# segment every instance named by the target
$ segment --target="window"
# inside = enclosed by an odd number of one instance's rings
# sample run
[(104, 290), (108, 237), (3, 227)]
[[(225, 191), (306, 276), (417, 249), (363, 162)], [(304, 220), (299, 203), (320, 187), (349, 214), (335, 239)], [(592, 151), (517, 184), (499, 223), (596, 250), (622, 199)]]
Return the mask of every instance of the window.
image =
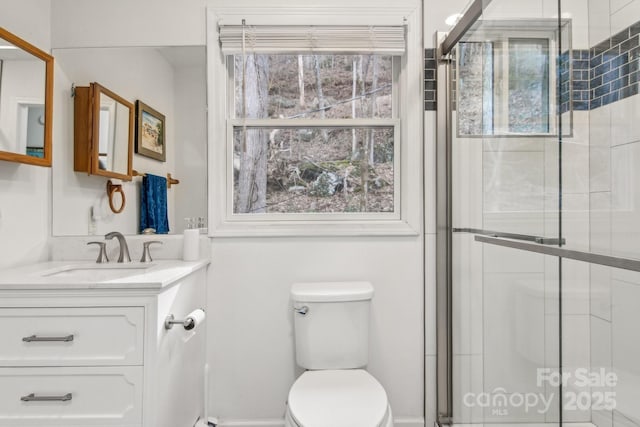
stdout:
[(537, 36), (527, 37), (509, 37), (504, 35), (491, 41), (477, 42), (473, 41), (461, 42), (457, 53), (458, 59), (458, 135), (463, 136), (491, 136), (547, 135), (554, 132), (554, 105), (555, 87), (550, 84), (550, 77), (553, 73), (550, 58), (552, 39)]
[(398, 128), (394, 109), (397, 78), (393, 56), (373, 54), (348, 55), (270, 54), (230, 55), (227, 60), (233, 77), (233, 90), (228, 92), (234, 105), (227, 110), (235, 112), (228, 121), (232, 134), (234, 171), (233, 214), (378, 213), (393, 213), (396, 208), (396, 135)]
[(210, 229), (213, 236), (291, 235), (415, 235), (421, 227), (422, 149), (422, 126), (420, 65), (422, 58), (420, 26), (420, 1), (400, 0), (399, 6), (389, 7), (381, 3), (370, 10), (334, 4), (319, 15), (296, 15), (296, 7), (285, 6), (256, 12), (231, 6), (210, 13), (208, 31), (209, 80), (215, 83), (209, 87), (210, 135)]

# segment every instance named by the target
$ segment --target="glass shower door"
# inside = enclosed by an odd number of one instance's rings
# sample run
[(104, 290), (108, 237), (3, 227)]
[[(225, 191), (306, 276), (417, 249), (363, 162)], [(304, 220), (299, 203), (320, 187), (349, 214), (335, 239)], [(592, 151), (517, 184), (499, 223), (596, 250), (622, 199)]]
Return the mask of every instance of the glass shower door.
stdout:
[(562, 62), (558, 52), (567, 47), (566, 27), (542, 11), (551, 2), (533, 1), (494, 0), (482, 3), (482, 15), (457, 43), (449, 55), (450, 193), (451, 260), (450, 317), (452, 332), (450, 346), (451, 376), (450, 424), (560, 424), (561, 387), (554, 379), (561, 368), (561, 260), (557, 257), (484, 243), (478, 239), (493, 238), (555, 246), (562, 244), (560, 211), (561, 189), (560, 173), (561, 137), (570, 127), (563, 128), (561, 120), (570, 120), (570, 110), (562, 117)]
[(439, 71), (439, 81), (447, 81), (445, 121), (447, 132), (439, 144), (443, 168), (438, 172), (439, 190), (444, 182), (447, 196), (439, 199), (439, 244), (448, 261), (439, 264), (439, 320), (447, 331), (439, 336), (439, 412), (441, 424), (539, 425), (573, 423), (603, 427), (640, 427), (640, 309), (640, 68), (640, 0), (600, 1), (479, 0), (472, 3), (461, 22), (443, 43), (444, 64)]

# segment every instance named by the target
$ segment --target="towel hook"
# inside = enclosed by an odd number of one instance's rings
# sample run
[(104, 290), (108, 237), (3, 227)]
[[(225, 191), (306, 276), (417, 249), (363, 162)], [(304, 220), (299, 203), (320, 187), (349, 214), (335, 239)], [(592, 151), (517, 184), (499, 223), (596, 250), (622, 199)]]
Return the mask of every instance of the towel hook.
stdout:
[[(117, 214), (122, 212), (126, 204), (126, 199), (121, 184), (113, 184), (111, 180), (108, 180), (106, 186), (109, 202), (109, 206), (112, 211)], [(115, 207), (113, 198), (115, 193), (120, 193), (121, 199), (121, 204), (119, 208)]]

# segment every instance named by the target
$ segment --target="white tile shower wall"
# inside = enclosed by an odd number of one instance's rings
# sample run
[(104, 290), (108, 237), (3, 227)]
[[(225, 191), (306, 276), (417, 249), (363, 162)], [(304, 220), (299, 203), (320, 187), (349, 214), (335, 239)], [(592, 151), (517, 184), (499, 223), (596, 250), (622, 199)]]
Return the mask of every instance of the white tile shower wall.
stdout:
[(432, 48), (437, 47), (434, 35), (438, 31), (447, 32), (452, 28), (445, 23), (445, 19), (450, 16), (459, 13), (464, 10), (469, 3), (469, 0), (451, 0), (446, 2), (434, 1), (425, 2), (424, 13), (424, 40), (425, 48)]
[[(566, 388), (562, 391), (568, 393), (573, 393), (577, 396), (584, 395), (590, 395), (591, 390), (589, 386), (580, 384), (578, 372), (587, 371), (591, 368), (590, 355), (590, 316), (587, 314), (581, 314), (577, 315), (563, 314), (562, 335), (562, 354), (563, 372), (567, 372), (571, 375)], [(591, 410), (589, 406), (585, 407), (578, 404), (574, 406), (570, 402), (564, 401), (569, 404), (564, 405), (563, 420), (569, 422), (576, 422), (589, 421), (591, 418)]]
[(589, 46), (593, 46), (610, 37), (614, 32), (611, 31), (611, 26), (609, 17), (610, 15), (610, 4), (608, 1), (598, 0), (588, 0), (589, 22)]
[[(592, 251), (636, 258), (640, 255), (636, 243), (640, 230), (637, 225), (640, 215), (636, 205), (639, 196), (637, 166), (640, 161), (640, 125), (637, 120), (640, 109), (640, 96), (632, 96), (590, 112), (590, 192), (590, 243)], [(590, 348), (592, 373), (601, 368), (618, 375), (618, 384), (609, 391), (615, 392), (616, 411), (596, 410), (592, 411), (592, 422), (599, 427), (637, 425), (640, 421), (640, 414), (637, 408), (637, 392), (640, 388), (640, 376), (636, 365), (640, 355), (634, 327), (638, 324), (637, 305), (640, 300), (640, 274), (632, 272), (591, 265), (590, 296), (591, 329)], [(615, 34), (637, 21), (640, 14), (640, 1), (618, 0), (600, 2), (590, 1), (590, 20), (591, 40), (597, 43)], [(611, 20), (601, 19), (611, 13)]]
[(610, 157), (611, 137), (611, 111), (613, 103), (599, 108), (589, 111), (589, 140), (590, 152), (589, 154), (590, 192), (610, 191), (611, 187), (611, 161)]
[(617, 33), (623, 29), (637, 22), (640, 15), (640, 0), (632, 0), (617, 11), (614, 8), (612, 3), (611, 18), (611, 33), (612, 35)]
[(454, 328), (457, 332), (453, 338), (453, 355), (481, 355), (483, 348), (483, 307), (481, 303), (483, 298), (482, 245), (474, 241), (474, 234), (460, 233), (453, 236), (453, 260), (452, 270), (453, 280), (452, 299), (457, 302), (453, 305), (452, 313)]
[(539, 18), (543, 17), (544, 5), (543, 1), (510, 0), (491, 1), (483, 12), (483, 19), (490, 20), (520, 18), (526, 17), (529, 18)]
[[(640, 143), (632, 143), (634, 144), (620, 145), (612, 148), (612, 168), (611, 223), (611, 249), (613, 254), (617, 256), (638, 257), (639, 253), (637, 244), (640, 233), (640, 185), (636, 184), (640, 181)], [(640, 96), (631, 98), (640, 100)]]
[(456, 190), (452, 196), (453, 200), (452, 202), (455, 207), (452, 220), (454, 227), (459, 227), (482, 228), (483, 219), (482, 210), (483, 191), (482, 190), (482, 163), (477, 160), (482, 158), (482, 147), (477, 140), (468, 138), (456, 138), (452, 148), (455, 161), (452, 172), (452, 185)]
[(640, 141), (640, 120), (637, 119), (640, 117), (640, 96), (632, 96), (611, 104), (611, 143), (612, 147)]
[[(607, 254), (611, 252), (611, 192), (595, 192), (590, 194), (590, 251)], [(610, 294), (611, 268), (597, 265), (590, 265), (590, 313), (594, 316), (610, 321), (611, 317), (611, 299)]]
[[(589, 8), (585, 6), (585, 0), (560, 0), (562, 17), (571, 19), (572, 23), (571, 27), (572, 31), (571, 43), (573, 49), (584, 49), (590, 47), (589, 38), (589, 27), (588, 16)], [(557, 18), (558, 14), (558, 0), (544, 0), (544, 8), (543, 12), (545, 18)]]
[(483, 355), (463, 355), (455, 354), (453, 357), (453, 400), (455, 403), (453, 406), (453, 417), (456, 423), (483, 423), (484, 408), (477, 404), (477, 397), (482, 395), (483, 391)]
[[(566, 245), (572, 249), (585, 250), (589, 249), (589, 192), (571, 193), (567, 193), (563, 192), (562, 203), (562, 218), (563, 236), (566, 240)], [(588, 170), (584, 174), (588, 177)]]
[(623, 282), (615, 279), (612, 283), (612, 327), (611, 338), (613, 371), (618, 375), (618, 381), (615, 388), (616, 396), (616, 410), (635, 423), (640, 423), (640, 408), (638, 404), (638, 390), (640, 390), (640, 367), (637, 362), (640, 358), (640, 340), (638, 340), (638, 326), (640, 322), (640, 312), (637, 307), (640, 300), (640, 284)]
[[(424, 311), (425, 327), (425, 356), (437, 356), (437, 338), (436, 334), (437, 310), (436, 305), (437, 291), (435, 286), (436, 280), (436, 234), (425, 234), (425, 307)], [(435, 376), (435, 371), (428, 374)]]
[[(599, 372), (601, 368), (606, 372), (612, 372), (611, 345), (611, 323), (592, 314), (590, 323), (591, 329), (591, 335), (590, 339), (591, 345), (591, 372)], [(612, 411), (602, 408), (592, 410), (592, 422), (598, 427), (611, 427), (612, 423)], [(614, 388), (606, 386), (592, 388), (592, 392), (610, 393), (614, 391)]]
[[(521, 393), (544, 393), (544, 388), (537, 385), (537, 368), (544, 366), (545, 333), (544, 310), (544, 275), (540, 273), (527, 273), (519, 272), (510, 274), (501, 273), (493, 274), (485, 273), (484, 278), (484, 361), (484, 391), (495, 394), (503, 390), (506, 394)], [(524, 412), (515, 407), (509, 409), (509, 422), (534, 422), (543, 420), (545, 416), (536, 411)], [(490, 420), (498, 420), (502, 418), (499, 413), (485, 412), (485, 416)]]

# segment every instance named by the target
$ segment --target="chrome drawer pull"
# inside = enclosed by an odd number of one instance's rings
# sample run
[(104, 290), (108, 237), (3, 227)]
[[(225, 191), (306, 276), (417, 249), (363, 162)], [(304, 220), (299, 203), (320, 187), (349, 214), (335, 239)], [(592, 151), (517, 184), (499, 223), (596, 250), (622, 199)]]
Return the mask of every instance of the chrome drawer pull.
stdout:
[(39, 337), (36, 335), (32, 335), (28, 337), (23, 337), (21, 341), (28, 342), (70, 342), (74, 340), (74, 334), (58, 337)]
[(72, 393), (68, 393), (64, 395), (58, 396), (38, 396), (34, 394), (36, 393), (32, 393), (26, 396), (22, 396), (19, 400), (27, 402), (34, 401), (68, 401), (72, 400)]

